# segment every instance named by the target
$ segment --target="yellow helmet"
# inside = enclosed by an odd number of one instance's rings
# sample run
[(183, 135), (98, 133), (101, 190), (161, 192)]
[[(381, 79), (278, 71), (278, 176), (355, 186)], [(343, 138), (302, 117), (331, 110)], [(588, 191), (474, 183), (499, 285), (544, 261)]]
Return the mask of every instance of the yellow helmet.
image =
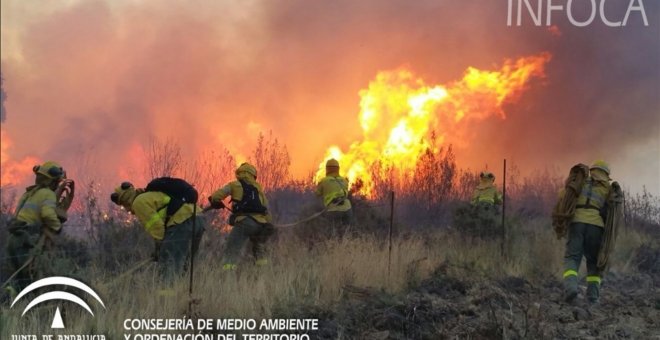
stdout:
[(333, 159), (329, 159), (326, 163), (326, 167), (339, 167), (339, 163), (336, 159), (332, 158)]
[(123, 182), (115, 189), (110, 198), (113, 203), (127, 207), (130, 207), (138, 193), (137, 190), (132, 183), (128, 182)]
[(593, 169), (599, 169), (603, 171), (609, 176), (610, 174), (610, 168), (608, 163), (602, 160), (597, 160), (591, 165), (590, 170)]
[(36, 174), (41, 174), (45, 176), (50, 179), (57, 179), (65, 177), (65, 172), (61, 166), (57, 163), (53, 161), (48, 161), (40, 165), (35, 165), (33, 168), (33, 172)]
[(235, 172), (235, 173), (237, 177), (242, 172), (246, 172), (250, 174), (256, 179), (257, 177), (257, 172), (256, 168), (252, 165), (246, 162), (244, 163), (243, 163), (237, 168)]
[(494, 174), (490, 172), (486, 171), (484, 171), (480, 173), (480, 178), (485, 179), (490, 179), (494, 180), (495, 178)]

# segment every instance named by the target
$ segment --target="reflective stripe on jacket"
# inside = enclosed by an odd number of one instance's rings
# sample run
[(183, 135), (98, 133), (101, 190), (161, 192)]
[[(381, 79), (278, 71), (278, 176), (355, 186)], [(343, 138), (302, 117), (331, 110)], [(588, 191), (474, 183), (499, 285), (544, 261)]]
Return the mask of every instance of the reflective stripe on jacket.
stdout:
[[(165, 222), (167, 210), (167, 205), (170, 200), (169, 196), (160, 192), (146, 192), (137, 195), (132, 205), (132, 210), (140, 222), (151, 236), (157, 240), (163, 240), (165, 232)], [(186, 203), (177, 212), (170, 217), (167, 223), (167, 227), (182, 223), (192, 216), (194, 205), (191, 203)], [(201, 213), (201, 207), (197, 210)]]
[(351, 209), (351, 201), (347, 198), (348, 192), (348, 180), (338, 175), (330, 174), (322, 179), (318, 184), (315, 192), (317, 196), (321, 196), (323, 199), (323, 204), (328, 207), (327, 211), (347, 211)]
[(610, 190), (610, 186), (608, 182), (599, 181), (589, 178), (585, 183), (579, 196), (576, 203), (576, 211), (572, 223), (585, 223), (602, 227), (604, 227), (604, 221), (600, 214), (600, 210), (604, 207)]
[(472, 204), (486, 203), (496, 205), (502, 204), (502, 198), (501, 194), (497, 190), (497, 189), (493, 184), (485, 185), (480, 184), (475, 190), (472, 197)]
[(16, 219), (29, 225), (38, 225), (47, 227), (55, 231), (61, 230), (61, 224), (57, 216), (56, 209), (56, 197), (54, 192), (48, 188), (37, 188), (33, 187), (28, 187), (26, 193), (24, 193), (19, 201), (19, 207), (22, 205), (17, 215)]
[[(237, 180), (229, 183), (219, 189), (211, 195), (211, 201), (215, 203), (219, 202), (230, 196), (233, 201), (240, 201), (243, 197), (243, 189), (241, 183)], [(245, 174), (240, 178), (247, 182), (258, 190), (259, 194), (259, 200), (264, 207), (268, 208), (268, 201), (260, 184), (249, 174)], [(246, 214), (255, 220), (260, 223), (270, 223), (272, 220), (271, 215), (267, 212), (266, 214), (254, 213), (250, 213)], [(247, 216), (236, 216), (236, 222), (243, 220)]]

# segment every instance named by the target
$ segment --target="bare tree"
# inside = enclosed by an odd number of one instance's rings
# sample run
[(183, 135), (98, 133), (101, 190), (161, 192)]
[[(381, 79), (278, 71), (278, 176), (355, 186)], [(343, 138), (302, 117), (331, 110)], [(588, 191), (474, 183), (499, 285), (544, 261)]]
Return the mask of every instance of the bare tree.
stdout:
[(250, 160), (257, 168), (259, 181), (265, 188), (272, 189), (282, 188), (289, 182), (289, 172), (291, 161), (286, 146), (279, 143), (278, 139), (273, 137), (272, 131), (270, 131), (267, 137), (260, 133), (257, 141), (257, 145)]
[(473, 193), (480, 180), (477, 173), (468, 169), (466, 170), (460, 170), (459, 174), (457, 174), (457, 180), (454, 189), (453, 199), (454, 198), (461, 201), (470, 201)]
[(194, 185), (202, 197), (210, 195), (213, 191), (217, 189), (225, 183), (233, 178), (236, 162), (234, 158), (226, 148), (221, 148), (218, 150), (208, 150), (201, 152), (192, 162), (187, 162), (181, 166), (181, 170), (177, 174)]
[(167, 176), (174, 176), (180, 169), (182, 164), (181, 153), (181, 148), (177, 142), (170, 138), (162, 141), (152, 137), (149, 142), (149, 146), (147, 152), (147, 174), (152, 178)]

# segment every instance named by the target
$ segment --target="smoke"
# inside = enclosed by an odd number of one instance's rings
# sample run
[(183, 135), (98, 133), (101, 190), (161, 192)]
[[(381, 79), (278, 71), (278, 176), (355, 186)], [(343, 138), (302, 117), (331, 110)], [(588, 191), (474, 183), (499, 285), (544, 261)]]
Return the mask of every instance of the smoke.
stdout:
[[(76, 1), (39, 8), (30, 2), (2, 1), (2, 68), (12, 100), (6, 104), (12, 113), (11, 124), (3, 124), (13, 141), (12, 156), (17, 159), (31, 154), (76, 165), (82, 153), (96, 158), (87, 172), (116, 182), (120, 168), (135, 166), (133, 151), (152, 137), (177, 138), (186, 157), (204, 150), (226, 148), (236, 155), (249, 155), (260, 131), (272, 130), (290, 149), (294, 174), (304, 175), (316, 167), (330, 144), (346, 147), (360, 138), (358, 94), (380, 71), (406, 66), (430, 83), (446, 83), (459, 79), (468, 66), (489, 70), (506, 59), (548, 52), (554, 55), (546, 70), (547, 79), (531, 84), (518, 103), (504, 107), (506, 119), (492, 118), (469, 127), (470, 141), (456, 150), (461, 166), (496, 168), (504, 156), (526, 171), (546, 167), (559, 167), (563, 173), (572, 163), (604, 158), (612, 162), (613, 176), (625, 182), (636, 178), (660, 192), (658, 158), (660, 66), (660, 46), (657, 37), (660, 7), (658, 2), (645, 3), (650, 26), (645, 28), (632, 17), (628, 27), (614, 29), (595, 24), (585, 28), (574, 28), (560, 14), (553, 18), (554, 32), (542, 27), (506, 27), (506, 1), (320, 1), (252, 2), (197, 1), (193, 2)], [(655, 157), (642, 172), (629, 161), (655, 152)], [(607, 3), (612, 18), (625, 14), (625, 5)]]
[(6, 119), (6, 115), (5, 102), (7, 98), (6, 92), (4, 90), (4, 77), (3, 79), (2, 74), (0, 71), (0, 123), (3, 123)]
[[(569, 25), (566, 20), (557, 21), (563, 34), (545, 47), (553, 53), (553, 61), (547, 68), (548, 79), (543, 87), (532, 88), (522, 102), (508, 109), (509, 119), (501, 122), (493, 121), (478, 127), (481, 133), (475, 141), (485, 147), (485, 152), (511, 158), (521, 167), (559, 166), (562, 174), (573, 163), (605, 159), (611, 163), (614, 178), (638, 190), (643, 184), (654, 193), (660, 193), (660, 157), (660, 102), (657, 95), (660, 89), (660, 43), (657, 38), (660, 9), (658, 1), (645, 4), (650, 26), (643, 27), (639, 16), (636, 25), (631, 22), (628, 27), (617, 29), (608, 28), (601, 24), (586, 28), (579, 28)], [(608, 13), (613, 16), (626, 14), (627, 2), (610, 3)]]

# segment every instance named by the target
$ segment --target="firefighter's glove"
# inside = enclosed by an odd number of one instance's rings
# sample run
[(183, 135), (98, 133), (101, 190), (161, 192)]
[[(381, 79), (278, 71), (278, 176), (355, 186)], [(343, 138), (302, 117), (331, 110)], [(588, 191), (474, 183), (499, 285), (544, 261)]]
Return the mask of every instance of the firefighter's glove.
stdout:
[(66, 210), (62, 208), (58, 207), (56, 207), (55, 210), (58, 219), (62, 224), (65, 223), (68, 219), (68, 215)]
[(567, 229), (563, 227), (559, 226), (553, 226), (557, 239), (559, 240), (567, 236)]
[(343, 196), (338, 197), (334, 198), (331, 202), (333, 205), (340, 206), (344, 204), (344, 201), (347, 199)]
[(604, 222), (608, 221), (607, 220), (609, 208), (608, 207), (608, 203), (605, 203), (603, 207), (599, 210), (599, 214), (603, 221)]
[(265, 223), (263, 226), (262, 234), (266, 237), (270, 237), (271, 236), (275, 233), (276, 229), (274, 225), (271, 223)]
[(57, 207), (65, 211), (69, 209), (71, 205), (75, 195), (75, 181), (68, 179), (60, 181), (55, 191), (55, 193), (57, 200)]
[(225, 208), (224, 202), (220, 200), (216, 201), (213, 201), (211, 195), (210, 197), (209, 195), (208, 200), (212, 209), (221, 209)]
[(49, 227), (43, 227), (41, 231), (46, 237), (52, 239), (57, 235), (61, 234), (63, 228), (60, 227), (59, 229), (53, 229)]
[(51, 245), (55, 243), (57, 235), (61, 233), (62, 228), (55, 230), (48, 227), (44, 227), (41, 231), (42, 235), (45, 239), (46, 244)]
[(154, 246), (155, 244), (154, 250), (151, 256), (152, 261), (154, 262), (158, 262), (159, 258), (159, 255), (162, 241), (155, 241)]

